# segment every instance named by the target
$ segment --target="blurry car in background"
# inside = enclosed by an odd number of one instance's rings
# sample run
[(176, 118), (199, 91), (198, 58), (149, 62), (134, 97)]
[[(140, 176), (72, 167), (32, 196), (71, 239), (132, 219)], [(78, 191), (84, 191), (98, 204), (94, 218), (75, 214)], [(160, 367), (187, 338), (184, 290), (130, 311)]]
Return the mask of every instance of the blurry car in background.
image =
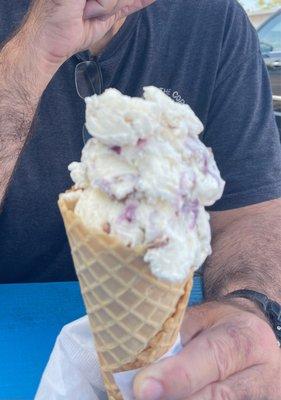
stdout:
[(264, 60), (268, 69), (271, 81), (273, 94), (274, 109), (279, 130), (281, 136), (281, 9), (270, 18), (261, 25), (258, 29), (258, 35), (260, 40), (261, 50)]

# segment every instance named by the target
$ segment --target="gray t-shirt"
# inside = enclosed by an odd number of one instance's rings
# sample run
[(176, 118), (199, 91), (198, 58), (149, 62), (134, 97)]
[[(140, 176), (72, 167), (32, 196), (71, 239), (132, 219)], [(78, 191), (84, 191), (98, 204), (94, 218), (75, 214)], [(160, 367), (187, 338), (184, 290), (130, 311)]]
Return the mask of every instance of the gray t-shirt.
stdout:
[[(105, 88), (114, 87), (131, 96), (141, 96), (143, 86), (154, 85), (162, 88), (175, 100), (188, 102), (204, 124), (205, 128), (202, 139), (206, 145), (212, 147), (226, 185), (224, 196), (212, 209), (223, 210), (236, 208), (280, 197), (281, 193), (281, 157), (279, 137), (272, 110), (271, 92), (267, 72), (260, 53), (257, 36), (243, 10), (235, 0), (158, 0), (152, 6), (129, 17), (121, 29), (98, 58), (102, 73)], [(68, 60), (59, 70), (44, 93), (32, 137), (25, 148), (10, 186), (0, 219), (0, 282), (11, 282), (59, 281), (76, 279), (63, 224), (57, 206), (58, 195), (72, 185), (67, 167), (70, 162), (79, 160), (83, 144), (82, 129), (84, 118), (84, 102), (77, 96), (74, 81), (74, 69), (81, 59), (88, 59), (90, 55), (86, 52)], [(0, 40), (4, 40), (20, 22), (28, 7), (28, 1), (0, 0)]]

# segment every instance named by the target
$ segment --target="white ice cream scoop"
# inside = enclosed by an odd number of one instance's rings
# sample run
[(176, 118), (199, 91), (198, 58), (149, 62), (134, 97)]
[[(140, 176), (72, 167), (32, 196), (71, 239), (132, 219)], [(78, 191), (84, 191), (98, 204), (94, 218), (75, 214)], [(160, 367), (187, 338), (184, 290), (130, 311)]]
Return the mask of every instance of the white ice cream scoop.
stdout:
[(88, 227), (103, 230), (107, 234), (117, 236), (120, 241), (129, 246), (146, 245), (147, 251), (144, 258), (155, 275), (163, 279), (178, 281), (188, 276), (191, 268), (199, 268), (211, 251), (210, 243), (211, 239), (209, 217), (204, 208), (211, 205), (221, 197), (225, 185), (221, 178), (211, 150), (200, 141), (199, 136), (203, 129), (203, 125), (188, 105), (176, 103), (156, 87), (146, 87), (144, 91), (144, 98), (133, 98), (123, 95), (115, 89), (109, 89), (99, 96), (95, 95), (86, 99), (86, 128), (91, 137), (86, 143), (82, 153), (81, 162), (72, 163), (69, 167), (76, 188), (82, 189), (75, 211)]

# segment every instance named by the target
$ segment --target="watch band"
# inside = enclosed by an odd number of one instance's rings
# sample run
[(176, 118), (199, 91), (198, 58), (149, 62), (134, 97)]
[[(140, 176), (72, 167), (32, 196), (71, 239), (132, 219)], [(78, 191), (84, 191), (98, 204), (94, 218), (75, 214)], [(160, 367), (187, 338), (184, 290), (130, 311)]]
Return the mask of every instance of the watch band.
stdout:
[(238, 290), (230, 293), (225, 296), (225, 298), (245, 298), (257, 304), (268, 320), (275, 334), (280, 346), (281, 344), (281, 305), (275, 301), (271, 300), (264, 294), (254, 291), (255, 290), (241, 289), (243, 290)]

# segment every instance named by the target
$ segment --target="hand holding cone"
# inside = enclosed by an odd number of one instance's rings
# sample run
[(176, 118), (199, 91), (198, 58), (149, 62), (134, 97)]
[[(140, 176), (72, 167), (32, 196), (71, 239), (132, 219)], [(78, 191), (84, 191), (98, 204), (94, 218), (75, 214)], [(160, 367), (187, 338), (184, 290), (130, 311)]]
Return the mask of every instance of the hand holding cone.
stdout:
[(159, 280), (151, 274), (141, 255), (142, 251), (125, 247), (116, 239), (105, 234), (88, 230), (74, 213), (75, 201), (60, 196), (59, 205), (70, 244), (74, 262), (87, 311), (90, 321), (109, 399), (114, 400), (123, 400), (111, 374), (145, 366), (157, 360), (172, 347), (177, 337), (192, 286), (192, 275), (182, 284), (174, 284)]

